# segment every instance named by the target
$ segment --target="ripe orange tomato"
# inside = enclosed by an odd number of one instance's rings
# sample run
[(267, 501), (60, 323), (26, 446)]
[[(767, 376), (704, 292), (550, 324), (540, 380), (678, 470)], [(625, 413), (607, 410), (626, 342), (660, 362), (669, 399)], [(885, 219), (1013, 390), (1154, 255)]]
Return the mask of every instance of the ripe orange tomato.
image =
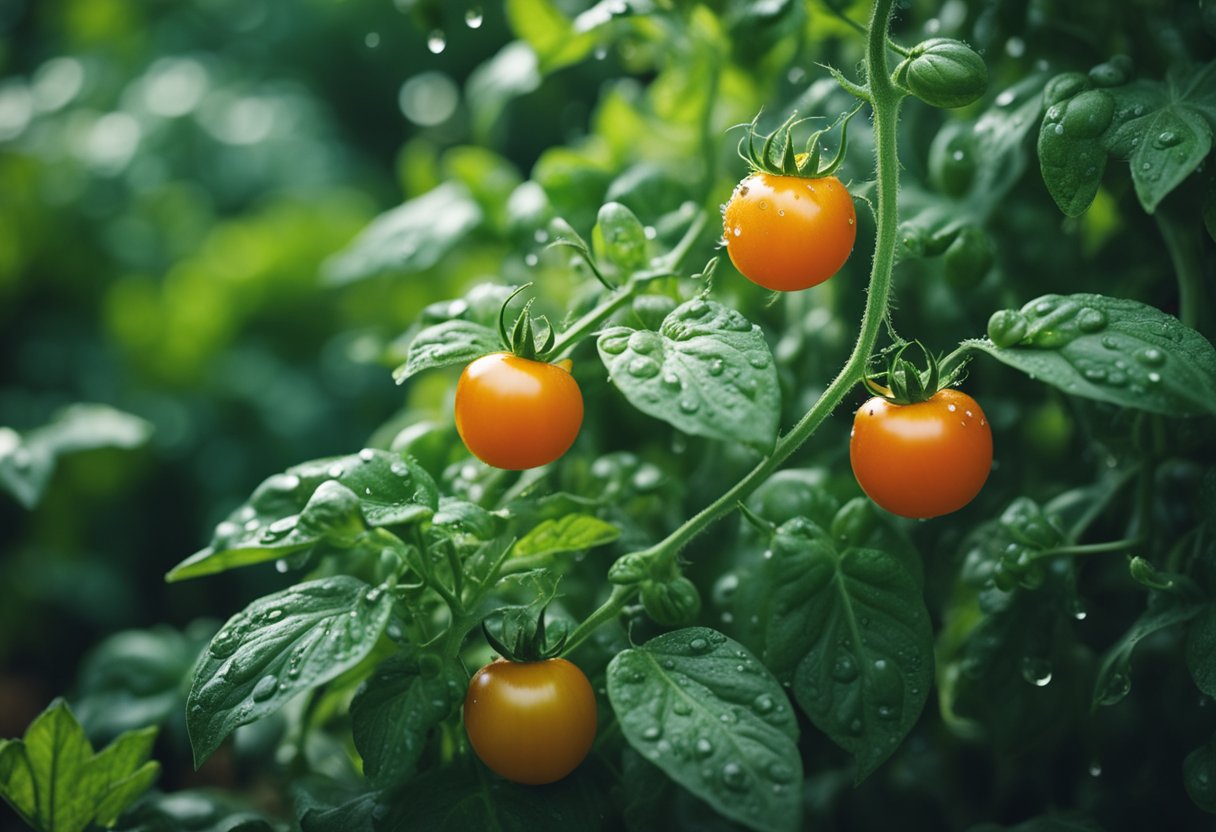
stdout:
[(587, 755), (595, 739), (597, 719), (595, 695), (587, 678), (578, 667), (560, 657), (536, 662), (515, 662), (499, 659), (485, 666), (475, 674), (470, 682), (463, 710), (466, 733), (478, 757), (497, 774), (513, 782), (535, 785), (557, 781), (572, 772)]
[(724, 214), (724, 234), (729, 255), (736, 268), (752, 282), (774, 291), (796, 291), (823, 283), (840, 269), (852, 251), (856, 235), (856, 214), (851, 195), (836, 177), (809, 178), (756, 172), (741, 181), (728, 201)]
[(911, 518), (933, 518), (962, 508), (978, 494), (989, 475), (993, 457), (992, 432), (983, 412), (973, 398), (956, 389), (942, 389), (926, 401), (907, 405), (894, 404), (878, 396), (869, 400), (856, 413), (850, 443), (850, 458), (854, 474), (863, 491), (877, 504), (892, 513)]
[(578, 384), (565, 366), (524, 359), (508, 353), (495, 353), (478, 358), (466, 366), (458, 382), (455, 397), (455, 418), (457, 430), (469, 451), (488, 464), (502, 469), (519, 470), (545, 465), (561, 457), (576, 440), (583, 418), (583, 401)]

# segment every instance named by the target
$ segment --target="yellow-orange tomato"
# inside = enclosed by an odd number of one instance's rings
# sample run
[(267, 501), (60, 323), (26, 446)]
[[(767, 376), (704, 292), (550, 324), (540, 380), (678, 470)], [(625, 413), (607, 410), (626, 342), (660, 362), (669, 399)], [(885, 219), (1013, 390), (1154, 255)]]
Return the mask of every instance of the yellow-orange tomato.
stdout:
[(584, 412), (580, 389), (567, 367), (520, 358), (509, 353), (495, 353), (477, 358), (465, 368), (458, 382), (455, 397), (455, 418), (457, 430), (469, 451), (488, 464), (502, 469), (519, 470), (541, 466), (556, 460), (568, 450), (578, 435)]
[(993, 456), (991, 430), (985, 416), (975, 400), (963, 392), (946, 387), (926, 401), (907, 405), (894, 404), (878, 396), (869, 400), (856, 413), (850, 443), (850, 459), (856, 479), (867, 495), (877, 504), (892, 513), (911, 518), (930, 518), (953, 512), (968, 504), (980, 491), (990, 472)]
[(840, 269), (852, 251), (856, 235), (856, 216), (852, 197), (836, 177), (807, 178), (755, 172), (741, 181), (728, 201), (724, 214), (724, 235), (729, 255), (736, 268), (751, 281), (771, 290), (794, 291), (812, 287), (828, 279)]
[(595, 695), (585, 674), (576, 666), (564, 659), (556, 658), (535, 662), (513, 662), (501, 659), (488, 664), (476, 673), (470, 682), (463, 710), (466, 733), (477, 755), (489, 768), (508, 780), (531, 785), (550, 783), (563, 778), (575, 769), (587, 755), (595, 739), (597, 718)]

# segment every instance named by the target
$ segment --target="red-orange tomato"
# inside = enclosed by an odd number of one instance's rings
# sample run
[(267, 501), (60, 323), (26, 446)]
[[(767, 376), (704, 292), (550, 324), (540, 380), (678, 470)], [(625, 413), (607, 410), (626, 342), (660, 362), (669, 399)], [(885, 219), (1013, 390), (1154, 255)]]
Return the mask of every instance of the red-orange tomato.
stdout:
[(564, 659), (555, 658), (542, 661), (521, 663), (499, 659), (483, 667), (470, 681), (463, 712), (466, 733), (478, 757), (497, 774), (514, 782), (532, 785), (550, 783), (561, 779), (574, 770), (587, 755), (595, 739), (597, 719), (595, 695), (587, 678), (579, 668)]
[(458, 382), (455, 397), (455, 418), (457, 430), (469, 451), (488, 464), (502, 469), (521, 470), (545, 465), (561, 457), (574, 442), (581, 426), (584, 410), (580, 389), (567, 367), (520, 358), (509, 353), (495, 353), (477, 358), (465, 368)]
[(867, 495), (877, 504), (892, 513), (911, 518), (930, 518), (953, 512), (968, 504), (980, 491), (990, 473), (993, 456), (992, 434), (984, 413), (973, 398), (958, 390), (945, 388), (924, 402), (897, 406), (879, 396), (869, 400), (856, 413), (850, 443), (850, 459), (856, 479)]
[(833, 276), (843, 265), (852, 251), (856, 235), (856, 216), (852, 197), (836, 177), (828, 176), (815, 179), (755, 172), (741, 181), (727, 203), (724, 214), (724, 235), (729, 255), (736, 268), (752, 282), (774, 291), (795, 291), (815, 286)]

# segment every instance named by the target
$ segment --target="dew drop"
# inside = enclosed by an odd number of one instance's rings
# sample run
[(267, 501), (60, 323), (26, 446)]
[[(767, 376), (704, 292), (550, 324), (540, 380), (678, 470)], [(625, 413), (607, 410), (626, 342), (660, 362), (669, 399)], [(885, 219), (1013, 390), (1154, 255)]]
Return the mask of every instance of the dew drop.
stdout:
[(279, 683), (277, 678), (272, 675), (268, 675), (261, 678), (255, 686), (251, 694), (254, 702), (262, 702), (272, 697), (278, 688)]
[(427, 38), (427, 47), (430, 52), (437, 55), (443, 52), (447, 45), (446, 36), (442, 30), (436, 29), (431, 31)]
[(708, 758), (713, 752), (713, 745), (707, 738), (700, 738), (695, 742), (694, 747), (695, 753), (702, 758)]
[(753, 709), (759, 714), (764, 715), (772, 712), (775, 707), (775, 703), (771, 696), (764, 694), (760, 694), (753, 702)]
[(742, 791), (748, 788), (749, 783), (749, 779), (747, 774), (739, 764), (734, 762), (727, 762), (722, 769), (722, 782), (729, 789), (737, 791)]
[(678, 390), (682, 388), (682, 384), (679, 377), (674, 373), (669, 372), (664, 375), (663, 380), (664, 386), (674, 390)]
[(856, 665), (851, 656), (844, 655), (837, 658), (832, 669), (832, 675), (835, 680), (842, 683), (848, 683), (856, 679), (858, 673)]
[(482, 25), (484, 21), (484, 13), (480, 7), (474, 6), (467, 10), (464, 17), (466, 26), (471, 29), (479, 29)]
[(954, 412), (958, 409), (957, 408), (955, 404), (948, 404), (947, 408), (949, 412)]
[(327, 474), (330, 478), (336, 479), (341, 477), (345, 472), (345, 470), (341, 464), (334, 464), (328, 469)]
[(1022, 659), (1021, 672), (1025, 681), (1037, 687), (1044, 687), (1052, 681), (1052, 669), (1050, 663), (1045, 659), (1033, 657), (1026, 657)]
[(1090, 333), (1094, 333), (1103, 329), (1107, 323), (1107, 317), (1105, 313), (1100, 310), (1089, 307), (1084, 307), (1077, 315), (1076, 320), (1078, 328), (1083, 332)]
[(724, 370), (724, 362), (720, 359), (713, 359), (708, 366), (708, 372), (713, 376), (720, 376)]
[(1154, 140), (1154, 146), (1158, 148), (1168, 148), (1178, 145), (1182, 140), (1178, 133), (1168, 130), (1160, 133)]
[(359, 453), (360, 460), (364, 462), (371, 462), (375, 458), (375, 454), (373, 450), (369, 448), (364, 448)]
[(689, 643), (689, 649), (696, 653), (703, 653), (707, 651), (710, 646), (707, 640), (701, 637), (695, 637)]
[(741, 236), (741, 227), (736, 226), (733, 230), (733, 236), (737, 238), (737, 237)]
[(652, 725), (643, 730), (641, 735), (643, 739), (650, 741), (655, 741), (662, 735), (662, 729), (658, 726)]
[(1165, 355), (1159, 350), (1155, 348), (1148, 348), (1138, 353), (1136, 357), (1139, 362), (1147, 366), (1159, 366), (1163, 364), (1165, 360)]
[(1147, 380), (1151, 383), (1155, 384), (1161, 382), (1161, 375), (1154, 371), (1147, 373)]
[(633, 376), (639, 378), (651, 378), (658, 374), (660, 370), (659, 366), (654, 360), (643, 357), (633, 358), (628, 367), (628, 372)]
[(679, 409), (686, 414), (691, 414), (696, 412), (699, 408), (699, 403), (693, 399), (686, 398), (679, 401)]

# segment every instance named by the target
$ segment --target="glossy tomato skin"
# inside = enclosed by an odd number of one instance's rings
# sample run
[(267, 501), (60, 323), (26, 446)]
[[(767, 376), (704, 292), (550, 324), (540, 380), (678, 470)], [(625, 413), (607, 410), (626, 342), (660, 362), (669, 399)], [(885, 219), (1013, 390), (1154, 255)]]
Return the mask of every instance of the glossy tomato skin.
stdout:
[(463, 711), (466, 733), (478, 757), (497, 774), (513, 782), (534, 785), (556, 782), (572, 772), (587, 755), (595, 739), (597, 718), (595, 695), (587, 678), (578, 667), (560, 657), (536, 662), (515, 662), (499, 659), (485, 666), (475, 674), (470, 682)]
[(907, 405), (897, 405), (877, 396), (857, 410), (850, 442), (850, 459), (856, 479), (867, 495), (877, 504), (892, 513), (911, 518), (930, 518), (953, 512), (968, 504), (980, 491), (990, 472), (993, 456), (991, 429), (983, 412), (974, 399), (961, 391), (945, 388), (926, 401)]
[(502, 469), (521, 470), (545, 465), (561, 457), (576, 440), (583, 418), (583, 399), (577, 383), (566, 367), (521, 358), (509, 353), (495, 353), (478, 358), (465, 367), (458, 382), (455, 397), (455, 418), (457, 430), (469, 451), (488, 464)]
[(732, 263), (749, 280), (770, 290), (793, 291), (809, 288), (827, 280), (841, 268), (852, 251), (856, 236), (856, 216), (852, 197), (836, 177), (807, 178), (756, 172), (741, 181), (728, 201), (724, 214), (724, 236)]

